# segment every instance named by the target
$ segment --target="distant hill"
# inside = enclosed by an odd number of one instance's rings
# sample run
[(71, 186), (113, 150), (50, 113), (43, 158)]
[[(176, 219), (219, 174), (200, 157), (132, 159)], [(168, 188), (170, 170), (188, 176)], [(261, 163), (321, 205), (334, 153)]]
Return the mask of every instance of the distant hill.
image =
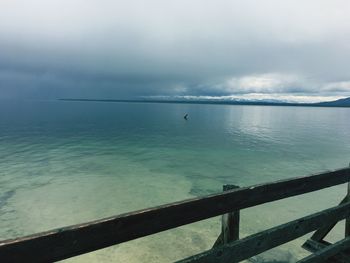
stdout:
[(65, 101), (93, 102), (115, 102), (120, 103), (124, 102), (143, 103), (169, 103), (202, 104), (211, 104), (234, 105), (249, 105), (272, 106), (293, 106), (316, 107), (350, 107), (350, 97), (348, 98), (341, 99), (334, 101), (314, 103), (292, 103), (275, 100), (273, 101), (269, 101), (259, 100), (261, 101), (253, 100), (214, 100), (208, 99), (204, 100), (186, 99), (178, 99), (174, 100), (164, 99), (147, 99), (129, 100), (107, 99), (95, 99), (73, 98), (64, 98), (58, 100)]
[(326, 102), (316, 103), (317, 106), (340, 107), (350, 107), (350, 97), (342, 99), (341, 99), (334, 101)]

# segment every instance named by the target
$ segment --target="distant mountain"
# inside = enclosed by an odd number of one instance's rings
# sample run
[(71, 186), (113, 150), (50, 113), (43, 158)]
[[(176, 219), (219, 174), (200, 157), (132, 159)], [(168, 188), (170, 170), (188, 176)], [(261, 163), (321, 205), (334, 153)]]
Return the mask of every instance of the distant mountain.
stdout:
[(340, 107), (350, 107), (350, 97), (346, 98), (333, 101), (326, 102), (316, 103), (317, 106)]
[(121, 103), (125, 102), (132, 103), (166, 103), (189, 104), (204, 104), (239, 105), (250, 105), (273, 106), (312, 106), (311, 104), (289, 103), (277, 100), (258, 100), (232, 99), (228, 100), (224, 99), (223, 100), (213, 99), (178, 99), (180, 98), (172, 99), (133, 99), (129, 100), (109, 99), (96, 99), (74, 98), (63, 98), (57, 100), (64, 101), (89, 102), (110, 102)]
[(334, 101), (314, 103), (293, 103), (276, 100), (246, 100), (242, 99), (236, 100), (224, 100), (202, 99), (198, 100), (194, 99), (148, 99), (128, 100), (106, 99), (95, 99), (73, 98), (64, 98), (58, 100), (65, 101), (69, 101), (92, 102), (120, 102), (151, 103), (166, 103), (203, 104), (211, 104), (234, 105), (249, 105), (272, 106), (293, 106), (316, 107), (350, 107), (350, 97), (348, 98), (341, 99)]

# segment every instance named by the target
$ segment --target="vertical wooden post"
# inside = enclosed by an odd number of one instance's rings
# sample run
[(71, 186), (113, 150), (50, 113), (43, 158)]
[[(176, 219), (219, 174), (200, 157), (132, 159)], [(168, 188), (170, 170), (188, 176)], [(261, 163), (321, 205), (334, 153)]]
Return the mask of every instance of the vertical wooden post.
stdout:
[[(230, 242), (235, 241), (239, 239), (239, 231), (240, 213), (239, 211), (235, 211), (222, 215), (222, 229), (220, 234), (213, 246), (213, 248), (217, 247)], [(223, 187), (223, 191), (226, 191), (239, 188), (239, 186), (231, 185), (224, 185)]]
[[(345, 222), (345, 237), (346, 237), (350, 236), (350, 218), (347, 218)], [(348, 183), (347, 196), (347, 202), (350, 202), (350, 182)]]
[[(223, 244), (238, 240), (239, 238), (239, 229), (240, 213), (239, 211), (235, 211), (223, 215), (222, 218), (222, 238)], [(223, 191), (226, 191), (238, 188), (240, 187), (233, 185), (224, 185), (223, 187)]]

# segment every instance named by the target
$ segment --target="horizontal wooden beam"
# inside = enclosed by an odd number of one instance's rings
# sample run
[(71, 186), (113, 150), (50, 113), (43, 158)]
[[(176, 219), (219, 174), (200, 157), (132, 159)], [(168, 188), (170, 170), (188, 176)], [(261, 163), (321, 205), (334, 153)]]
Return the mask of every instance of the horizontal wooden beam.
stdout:
[[(350, 248), (350, 237), (347, 237), (347, 238), (328, 246), (301, 260), (296, 263), (322, 263), (344, 251)], [(350, 256), (348, 256), (348, 257), (344, 259), (346, 263), (350, 263)]]
[(341, 184), (350, 181), (350, 168), (337, 170), (315, 175), (285, 180), (227, 191), (216, 194), (191, 199), (133, 212), (86, 223), (53, 230), (25, 237), (10, 240), (0, 241), (0, 262), (14, 262), (27, 261), (40, 262), (60, 260), (96, 250), (177, 227), (230, 212), (281, 199), (306, 193)]
[(348, 203), (343, 205), (337, 206), (284, 224), (258, 233), (228, 244), (207, 251), (177, 262), (180, 263), (225, 263), (229, 262), (232, 263), (239, 262), (261, 253), (270, 249), (288, 242), (317, 229), (323, 226), (325, 222), (336, 222), (350, 216), (350, 203)]
[[(329, 246), (333, 245), (327, 241), (323, 240), (318, 241), (311, 239), (309, 239), (301, 246), (305, 249), (311, 252), (312, 253), (318, 252), (318, 251), (322, 250), (328, 246)], [(337, 255), (330, 258), (324, 261), (326, 263), (348, 263), (349, 255), (346, 254), (342, 252), (339, 252)]]
[[(322, 241), (331, 230), (335, 227), (336, 223), (332, 223), (334, 224), (328, 224), (323, 227), (319, 229), (312, 235), (310, 239), (317, 241)], [(349, 198), (347, 195), (340, 203), (341, 204), (345, 204), (343, 203), (349, 202)]]

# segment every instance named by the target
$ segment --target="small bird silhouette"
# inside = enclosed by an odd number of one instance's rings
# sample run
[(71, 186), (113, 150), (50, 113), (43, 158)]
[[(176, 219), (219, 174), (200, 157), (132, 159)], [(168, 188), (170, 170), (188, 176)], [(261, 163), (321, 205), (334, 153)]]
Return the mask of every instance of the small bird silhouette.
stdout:
[(189, 119), (188, 118), (188, 114), (185, 114), (184, 117), (185, 120)]

